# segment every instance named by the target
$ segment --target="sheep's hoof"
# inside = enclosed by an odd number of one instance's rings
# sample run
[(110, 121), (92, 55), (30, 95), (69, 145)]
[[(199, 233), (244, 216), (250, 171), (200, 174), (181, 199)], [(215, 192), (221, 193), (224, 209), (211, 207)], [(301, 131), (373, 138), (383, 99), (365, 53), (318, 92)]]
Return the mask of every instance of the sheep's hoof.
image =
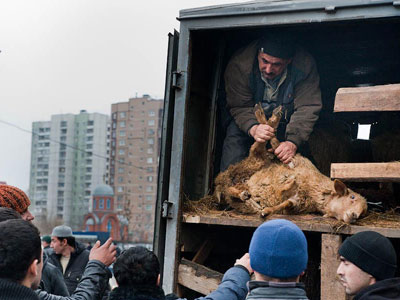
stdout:
[(261, 216), (264, 217), (268, 216), (269, 215), (274, 211), (269, 208), (264, 208), (261, 212)]
[(250, 193), (249, 195), (248, 191), (245, 191), (241, 192), (239, 196), (242, 201), (245, 201), (249, 199), (250, 197)]

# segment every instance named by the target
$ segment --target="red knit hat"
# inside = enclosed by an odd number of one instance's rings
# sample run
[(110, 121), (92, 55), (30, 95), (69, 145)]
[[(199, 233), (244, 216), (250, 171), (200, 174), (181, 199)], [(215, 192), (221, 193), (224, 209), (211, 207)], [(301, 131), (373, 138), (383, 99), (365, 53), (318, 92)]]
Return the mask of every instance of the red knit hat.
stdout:
[(13, 186), (2, 184), (0, 184), (0, 207), (6, 207), (14, 209), (16, 211), (21, 214), (25, 213), (28, 208), (30, 204), (30, 201), (26, 194), (21, 190)]

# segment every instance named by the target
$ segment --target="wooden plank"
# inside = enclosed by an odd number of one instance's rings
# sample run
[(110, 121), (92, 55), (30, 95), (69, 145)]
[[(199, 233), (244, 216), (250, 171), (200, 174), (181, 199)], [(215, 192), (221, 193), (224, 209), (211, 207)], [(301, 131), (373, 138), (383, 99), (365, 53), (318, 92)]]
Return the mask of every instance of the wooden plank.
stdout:
[(348, 88), (340, 88), (337, 92), (335, 99), (334, 112), (351, 112), (374, 111), (400, 111), (400, 84), (391, 84), (389, 85), (383, 85), (366, 87)]
[(361, 182), (400, 182), (400, 162), (390, 162), (386, 163), (331, 163), (331, 178), (339, 179), (344, 181)]
[(179, 266), (178, 275), (178, 283), (181, 285), (198, 292), (204, 295), (207, 295), (216, 289), (221, 281), (223, 276), (224, 275), (199, 264), (190, 261), (183, 258)]
[(345, 290), (337, 279), (336, 275), (336, 271), (339, 265), (340, 261), (338, 255), (338, 251), (342, 241), (341, 235), (322, 234), (321, 239), (321, 299), (328, 300), (346, 300), (346, 295)]
[(263, 219), (256, 216), (247, 216), (231, 214), (230, 216), (222, 215), (220, 211), (218, 215), (194, 215), (186, 213), (183, 214), (183, 223), (204, 224), (226, 226), (234, 226), (255, 228), (262, 224), (265, 221), (273, 219), (286, 219), (292, 221), (304, 231), (327, 233), (348, 234), (353, 234), (364, 231), (370, 230), (378, 232), (387, 237), (394, 238), (400, 238), (400, 231), (399, 227), (400, 221), (400, 216), (389, 224), (387, 220), (383, 226), (375, 225), (379, 222), (374, 222), (375, 226), (364, 225), (351, 225), (339, 223), (336, 219), (330, 218), (326, 218), (316, 215), (273, 215)]
[(199, 264), (203, 264), (211, 252), (211, 249), (212, 251), (214, 245), (210, 239), (208, 239), (204, 241), (200, 248), (197, 252), (192, 260), (192, 262), (198, 263)]

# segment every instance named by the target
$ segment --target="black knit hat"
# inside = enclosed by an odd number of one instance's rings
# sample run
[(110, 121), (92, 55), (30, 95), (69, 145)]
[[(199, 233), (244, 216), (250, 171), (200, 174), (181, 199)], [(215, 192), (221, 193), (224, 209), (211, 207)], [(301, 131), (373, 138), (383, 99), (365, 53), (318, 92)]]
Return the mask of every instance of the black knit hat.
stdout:
[(373, 276), (378, 281), (394, 277), (397, 266), (397, 259), (395, 250), (389, 239), (378, 233), (373, 231), (363, 231), (365, 232), (360, 232), (346, 239), (339, 250), (339, 254), (352, 263), (367, 273)]
[(284, 59), (288, 59), (293, 57), (295, 53), (295, 43), (293, 39), (289, 36), (284, 34), (276, 35), (278, 34), (273, 34), (265, 37), (259, 40), (258, 45), (259, 51), (267, 54), (272, 56)]

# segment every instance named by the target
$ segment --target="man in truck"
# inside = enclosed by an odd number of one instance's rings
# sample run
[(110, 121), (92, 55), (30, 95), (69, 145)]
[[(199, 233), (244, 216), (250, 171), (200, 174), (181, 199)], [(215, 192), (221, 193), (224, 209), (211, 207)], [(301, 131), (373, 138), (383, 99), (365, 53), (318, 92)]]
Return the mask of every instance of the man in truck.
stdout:
[[(283, 35), (276, 36), (271, 34), (241, 49), (233, 55), (228, 64), (224, 74), (227, 107), (231, 116), (224, 141), (221, 162), (220, 171), (224, 171), (231, 165), (247, 157), (250, 146), (254, 141), (261, 142), (266, 142), (276, 135), (281, 143), (274, 153), (283, 163), (289, 163), (297, 151), (307, 155), (307, 142), (322, 106), (319, 84), (319, 77), (315, 62), (311, 55), (302, 48), (296, 45), (291, 37)], [(258, 123), (255, 117), (253, 108), (260, 101), (268, 118), (276, 106), (283, 105), (284, 113), (277, 131), (268, 125)]]
[(397, 267), (397, 256), (394, 248), (389, 239), (378, 233), (373, 231), (364, 231), (347, 238), (341, 246), (339, 252), (341, 262), (337, 270), (337, 274), (348, 295), (354, 296), (353, 300), (369, 300), (400, 299), (400, 278), (394, 278)]

